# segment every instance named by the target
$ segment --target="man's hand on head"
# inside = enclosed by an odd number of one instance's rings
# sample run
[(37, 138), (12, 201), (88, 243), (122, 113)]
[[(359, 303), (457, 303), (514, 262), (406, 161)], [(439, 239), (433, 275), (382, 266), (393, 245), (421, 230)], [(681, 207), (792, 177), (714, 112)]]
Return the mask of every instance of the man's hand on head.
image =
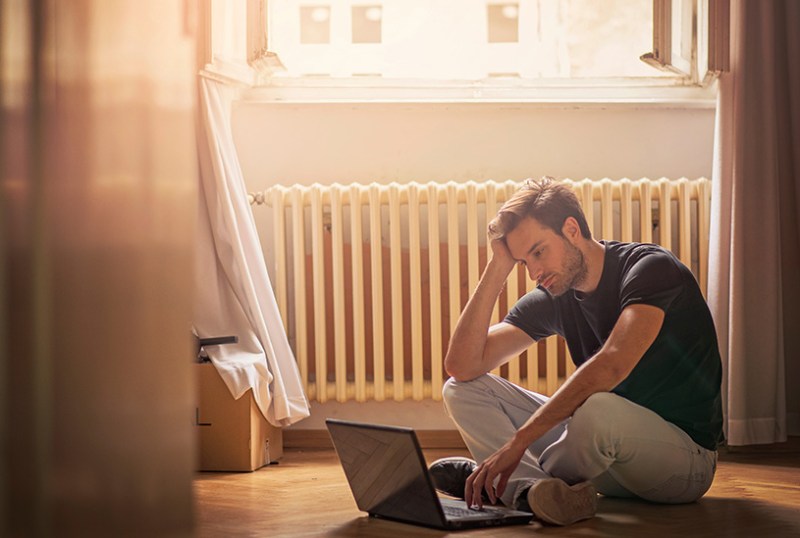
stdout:
[(501, 268), (505, 270), (507, 274), (510, 274), (517, 262), (512, 256), (504, 238), (492, 239), (491, 242), (492, 256), (491, 263), (496, 264)]

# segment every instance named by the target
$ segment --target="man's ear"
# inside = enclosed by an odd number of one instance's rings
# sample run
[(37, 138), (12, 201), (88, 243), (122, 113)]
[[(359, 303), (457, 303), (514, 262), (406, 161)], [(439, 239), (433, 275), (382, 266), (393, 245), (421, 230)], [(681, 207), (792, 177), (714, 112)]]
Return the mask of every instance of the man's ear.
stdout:
[(567, 217), (562, 226), (562, 235), (570, 240), (574, 244), (582, 234), (581, 233), (580, 227), (577, 221), (574, 217)]

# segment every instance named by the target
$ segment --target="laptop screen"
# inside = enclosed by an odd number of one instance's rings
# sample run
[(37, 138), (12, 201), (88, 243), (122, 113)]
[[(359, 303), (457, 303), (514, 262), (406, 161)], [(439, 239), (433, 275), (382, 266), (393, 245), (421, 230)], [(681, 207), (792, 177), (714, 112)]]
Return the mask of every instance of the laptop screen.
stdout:
[(326, 422), (359, 510), (390, 518), (417, 522), (435, 526), (443, 524), (443, 515), (434, 490), (426, 472), (426, 465), (412, 429), (352, 423), (330, 419)]

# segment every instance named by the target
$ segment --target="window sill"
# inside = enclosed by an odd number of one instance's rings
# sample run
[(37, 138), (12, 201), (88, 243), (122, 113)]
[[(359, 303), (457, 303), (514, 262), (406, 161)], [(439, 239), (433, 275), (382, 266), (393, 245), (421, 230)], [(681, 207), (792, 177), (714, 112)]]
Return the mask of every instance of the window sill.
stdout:
[(551, 79), (534, 82), (502, 78), (479, 81), (442, 81), (399, 79), (382, 79), (378, 77), (348, 78), (310, 77), (297, 78), (278, 75), (266, 78), (266, 83), (258, 84), (259, 74), (247, 65), (216, 60), (204, 70), (205, 75), (244, 87), (240, 99), (250, 102), (302, 104), (342, 103), (347, 104), (389, 104), (394, 103), (433, 104), (520, 105), (547, 108), (601, 108), (616, 107), (639, 108), (682, 108), (713, 109), (716, 104), (716, 83), (703, 86), (689, 84), (678, 78), (668, 77), (645, 79), (599, 79), (572, 81)]
[(523, 105), (547, 107), (590, 108), (616, 106), (647, 108), (714, 108), (716, 101), (716, 84), (705, 87), (686, 85), (665, 85), (664, 82), (634, 85), (629, 81), (614, 81), (597, 84), (583, 84), (556, 82), (534, 85), (508, 81), (502, 83), (464, 82), (401, 81), (344, 79), (282, 79), (275, 76), (268, 85), (254, 86), (244, 92), (241, 99), (252, 102), (291, 103), (428, 103), (432, 104), (453, 103)]

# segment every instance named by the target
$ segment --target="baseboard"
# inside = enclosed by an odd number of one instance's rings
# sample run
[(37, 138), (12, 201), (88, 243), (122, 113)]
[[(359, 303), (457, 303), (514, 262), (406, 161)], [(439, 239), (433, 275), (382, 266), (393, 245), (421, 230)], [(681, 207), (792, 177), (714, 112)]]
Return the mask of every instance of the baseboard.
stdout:
[(316, 449), (323, 448), (333, 448), (329, 433), (325, 430), (306, 430), (284, 429), (284, 448)]
[(732, 454), (754, 454), (769, 453), (771, 454), (800, 453), (800, 436), (789, 436), (787, 442), (770, 444), (758, 445), (728, 446), (724, 447), (720, 452)]
[[(283, 442), (284, 448), (311, 449), (333, 448), (328, 432), (324, 430), (283, 429)], [(466, 449), (458, 430), (416, 430), (417, 435), (422, 449), (438, 449), (442, 448), (453, 449)]]

